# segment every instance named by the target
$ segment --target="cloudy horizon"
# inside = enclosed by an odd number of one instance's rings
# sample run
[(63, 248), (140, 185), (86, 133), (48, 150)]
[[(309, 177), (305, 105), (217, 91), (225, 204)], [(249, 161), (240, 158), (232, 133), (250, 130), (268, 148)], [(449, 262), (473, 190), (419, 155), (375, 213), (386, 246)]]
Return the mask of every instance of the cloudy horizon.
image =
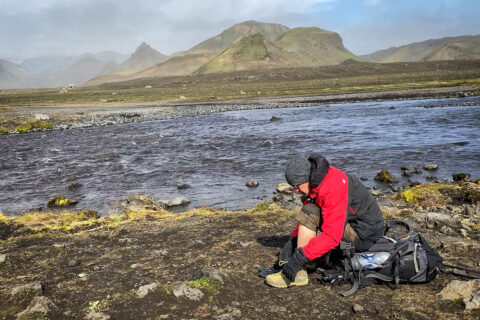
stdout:
[(470, 0), (428, 0), (418, 1), (366, 0), (211, 0), (200, 2), (193, 0), (138, 0), (134, 2), (125, 0), (25, 0), (21, 2), (13, 0), (0, 0), (1, 9), (0, 16), (0, 58), (14, 60), (51, 55), (65, 56), (110, 51), (131, 54), (143, 41), (164, 54), (170, 55), (176, 52), (187, 50), (202, 41), (218, 34), (235, 24), (249, 20), (283, 24), (290, 28), (301, 27), (318, 27), (339, 33), (343, 39), (345, 47), (357, 55), (434, 38), (452, 36), (480, 34), (480, 20), (476, 17), (480, 9), (480, 1)]

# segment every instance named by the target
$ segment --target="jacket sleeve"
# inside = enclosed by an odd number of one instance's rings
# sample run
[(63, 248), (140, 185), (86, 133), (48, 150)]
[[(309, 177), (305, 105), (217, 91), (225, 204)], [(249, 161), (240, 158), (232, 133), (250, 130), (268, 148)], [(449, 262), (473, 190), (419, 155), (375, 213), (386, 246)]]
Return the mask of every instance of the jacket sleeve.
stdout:
[(318, 236), (310, 240), (303, 250), (307, 258), (311, 260), (320, 257), (332, 249), (339, 245), (343, 234), (346, 217), (346, 212), (348, 200), (348, 183), (343, 183), (336, 183), (332, 186), (328, 186), (328, 190), (322, 198), (316, 200), (322, 202), (317, 204), (322, 207), (322, 214), (323, 218), (322, 233)]

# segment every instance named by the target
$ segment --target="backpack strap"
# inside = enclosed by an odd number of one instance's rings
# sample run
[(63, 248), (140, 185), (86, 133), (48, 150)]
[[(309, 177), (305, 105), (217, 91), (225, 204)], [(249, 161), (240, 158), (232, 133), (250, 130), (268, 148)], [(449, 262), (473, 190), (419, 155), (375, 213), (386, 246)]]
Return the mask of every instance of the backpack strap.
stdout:
[[(414, 234), (411, 227), (406, 221), (402, 220), (395, 219), (388, 222), (385, 227), (385, 233), (383, 234), (387, 235), (388, 231), (393, 230), (394, 232), (394, 236), (397, 240), (398, 239), (405, 237), (409, 237)], [(399, 233), (394, 230), (395, 225), (396, 226), (402, 226), (406, 228), (408, 232), (404, 233)]]

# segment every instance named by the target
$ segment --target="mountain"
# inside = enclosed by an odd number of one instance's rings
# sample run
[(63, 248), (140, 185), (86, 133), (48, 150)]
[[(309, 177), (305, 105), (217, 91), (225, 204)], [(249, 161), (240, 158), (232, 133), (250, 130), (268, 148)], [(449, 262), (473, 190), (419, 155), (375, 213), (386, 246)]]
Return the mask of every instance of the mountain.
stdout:
[(5, 60), (0, 60), (0, 89), (11, 89), (28, 87), (32, 81), (32, 77), (31, 73), (19, 65)]
[(480, 59), (480, 35), (470, 36), (449, 37), (438, 39), (433, 39), (421, 42), (414, 43), (398, 47), (394, 47), (384, 50), (380, 50), (366, 55), (358, 56), (363, 60), (371, 62), (405, 62), (424, 61), (447, 60), (471, 60)]
[(336, 33), (316, 28), (297, 28), (286, 31), (278, 40), (268, 41), (264, 36), (259, 33), (245, 37), (236, 41), (229, 47), (213, 59), (198, 69), (197, 73), (207, 73), (233, 71), (261, 68), (299, 67), (329, 65), (337, 64), (347, 59), (357, 59), (353, 54), (344, 47), (341, 37)]
[(83, 83), (92, 78), (100, 76), (100, 75), (114, 72), (117, 65), (114, 61), (105, 61), (89, 56), (79, 59), (72, 64), (62, 65), (39, 74), (37, 78), (42, 79), (37, 83), (36, 87), (62, 87), (67, 86), (70, 84), (78, 85)]
[(90, 80), (86, 85), (96, 85), (107, 82), (117, 82), (149, 77), (161, 76), (184, 75), (194, 73), (206, 73), (263, 68), (310, 66), (336, 64), (348, 59), (358, 59), (344, 47), (341, 37), (337, 33), (315, 28), (300, 28), (290, 29), (282, 24), (263, 23), (252, 21), (247, 21), (232, 26), (219, 34), (200, 43), (189, 50), (171, 57), (154, 66), (134, 74), (127, 74), (109, 75)]
[(314, 27), (309, 28), (296, 28), (285, 32), (281, 38), (276, 43), (283, 49), (291, 53), (306, 66), (311, 66), (330, 65), (337, 64), (347, 59), (357, 59), (356, 56), (344, 47), (342, 39), (338, 33), (333, 32)]
[(130, 55), (128, 59), (122, 62), (119, 66), (119, 71), (134, 70), (141, 70), (152, 66), (158, 63), (167, 58), (167, 56), (150, 47), (149, 45), (143, 42), (136, 50), (133, 54)]
[(262, 35), (267, 41), (274, 41), (284, 34), (289, 28), (283, 25), (270, 23), (262, 23), (254, 21), (247, 21), (242, 23), (236, 24), (214, 37), (208, 39), (191, 48), (190, 51), (205, 50), (207, 51), (220, 52), (228, 47), (237, 40), (244, 37), (258, 33)]

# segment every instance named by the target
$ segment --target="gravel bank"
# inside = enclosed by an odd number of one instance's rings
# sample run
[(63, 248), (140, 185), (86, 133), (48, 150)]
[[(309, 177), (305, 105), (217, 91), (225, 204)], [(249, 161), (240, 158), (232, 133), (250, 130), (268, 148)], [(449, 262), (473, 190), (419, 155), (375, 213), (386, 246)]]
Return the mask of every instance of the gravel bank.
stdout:
[[(54, 129), (62, 129), (86, 127), (144, 121), (167, 119), (205, 115), (220, 112), (244, 110), (304, 107), (327, 104), (373, 101), (417, 99), (463, 97), (471, 96), (480, 89), (478, 86), (459, 86), (461, 87), (429, 88), (374, 92), (361, 92), (331, 95), (303, 96), (297, 96), (263, 99), (248, 99), (225, 101), (218, 101), (206, 103), (188, 103), (184, 104), (172, 103), (111, 104), (70, 105), (54, 106), (23, 106), (3, 108), (2, 116), (7, 119), (16, 119), (34, 117), (51, 122)], [(451, 106), (471, 104), (473, 102), (458, 103), (458, 101), (453, 104), (447, 101), (441, 105), (434, 106)]]

